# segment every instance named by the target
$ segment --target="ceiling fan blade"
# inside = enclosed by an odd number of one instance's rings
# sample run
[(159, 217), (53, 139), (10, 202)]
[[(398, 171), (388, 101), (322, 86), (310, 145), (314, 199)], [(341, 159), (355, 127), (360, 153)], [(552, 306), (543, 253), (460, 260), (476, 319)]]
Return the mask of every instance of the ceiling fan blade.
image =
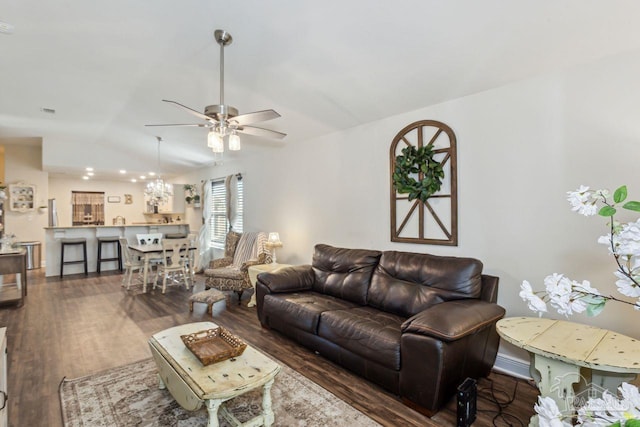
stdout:
[(271, 120), (282, 116), (272, 109), (270, 110), (266, 110), (243, 114), (230, 118), (228, 122), (236, 123), (240, 126), (247, 125), (253, 123), (261, 122)]
[(276, 139), (283, 139), (287, 134), (267, 129), (251, 126), (243, 126), (237, 128), (237, 131), (241, 133), (257, 136)]
[(177, 106), (202, 119), (209, 121), (216, 121), (210, 117), (209, 117), (202, 113), (188, 107), (175, 101), (167, 100), (161, 100), (164, 102), (171, 103)]
[(182, 127), (207, 127), (207, 125), (205, 124), (147, 124), (144, 126), (151, 127), (167, 126)]

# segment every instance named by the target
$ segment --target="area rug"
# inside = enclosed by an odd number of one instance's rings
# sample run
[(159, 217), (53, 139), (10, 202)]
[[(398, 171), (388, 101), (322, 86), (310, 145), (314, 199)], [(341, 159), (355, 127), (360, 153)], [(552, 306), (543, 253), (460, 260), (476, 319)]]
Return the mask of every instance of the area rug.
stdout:
[[(59, 388), (64, 426), (74, 427), (129, 426), (167, 426), (184, 427), (207, 426), (208, 416), (205, 408), (193, 412), (184, 410), (177, 404), (168, 391), (159, 389), (155, 362), (152, 358), (77, 379), (63, 379)], [(380, 426), (376, 422), (324, 389), (282, 363), (282, 370), (277, 376), (271, 391), (276, 426), (301, 427), (347, 426), (351, 427)], [(227, 409), (243, 422), (261, 413), (261, 388), (226, 402)], [(221, 427), (231, 426), (223, 418), (219, 417)]]

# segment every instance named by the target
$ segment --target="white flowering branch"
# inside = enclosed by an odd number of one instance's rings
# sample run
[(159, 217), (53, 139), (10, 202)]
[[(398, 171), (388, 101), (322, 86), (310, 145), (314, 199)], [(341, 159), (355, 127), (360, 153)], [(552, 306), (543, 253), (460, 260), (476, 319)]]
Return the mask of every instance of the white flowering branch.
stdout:
[[(589, 187), (581, 186), (578, 190), (567, 193), (573, 211), (586, 216), (598, 215), (609, 218), (610, 231), (608, 235), (602, 236), (598, 239), (598, 243), (607, 245), (616, 262), (617, 268), (614, 274), (618, 279), (616, 285), (619, 292), (625, 296), (638, 299), (632, 302), (609, 295), (603, 295), (585, 280), (581, 283), (556, 273), (545, 278), (545, 291), (534, 292), (529, 282), (525, 280), (521, 286), (520, 297), (527, 302), (530, 309), (542, 315), (547, 309), (547, 302), (564, 316), (586, 311), (587, 315), (596, 316), (602, 311), (607, 301), (614, 301), (630, 305), (640, 311), (640, 219), (634, 222), (622, 224), (616, 221), (614, 217), (617, 212), (617, 207), (627, 199), (627, 187), (623, 186), (614, 191), (613, 202), (609, 201), (609, 194), (607, 190), (589, 191)], [(640, 202), (630, 200), (621, 206), (625, 209), (640, 212)], [(599, 202), (602, 206), (598, 207)]]
[(607, 391), (603, 393), (601, 398), (589, 398), (585, 405), (575, 409), (578, 413), (563, 414), (558, 407), (555, 401), (550, 397), (538, 397), (538, 403), (534, 405), (534, 409), (538, 415), (538, 422), (540, 427), (572, 427), (575, 419), (575, 426), (592, 427), (601, 427), (605, 426), (620, 427), (640, 427), (640, 393), (637, 387), (625, 382), (618, 389), (619, 397), (615, 396)]

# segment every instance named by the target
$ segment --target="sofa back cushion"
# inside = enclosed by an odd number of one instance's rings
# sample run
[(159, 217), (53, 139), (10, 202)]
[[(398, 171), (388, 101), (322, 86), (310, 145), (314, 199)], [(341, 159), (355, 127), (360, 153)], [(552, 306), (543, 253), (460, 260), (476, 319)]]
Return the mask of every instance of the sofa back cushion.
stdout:
[(392, 251), (385, 251), (373, 275), (367, 302), (370, 306), (401, 316), (410, 317), (431, 306), (445, 301), (468, 298), (479, 298), (481, 293), (481, 285), (482, 263), (478, 260), (469, 258), (446, 257), (433, 255)]
[(381, 252), (372, 250), (338, 248), (323, 244), (317, 244), (315, 248), (312, 263), (315, 279), (312, 290), (325, 294), (350, 301), (362, 305), (367, 305), (367, 294), (373, 272), (381, 256)]

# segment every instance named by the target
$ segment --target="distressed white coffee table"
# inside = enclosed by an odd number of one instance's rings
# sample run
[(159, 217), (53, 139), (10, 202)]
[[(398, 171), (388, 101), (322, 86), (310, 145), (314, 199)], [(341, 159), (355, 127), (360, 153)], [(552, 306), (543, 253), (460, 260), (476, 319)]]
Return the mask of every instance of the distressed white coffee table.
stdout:
[[(208, 427), (219, 427), (218, 411), (232, 424), (238, 426), (271, 426), (274, 421), (270, 391), (275, 377), (282, 367), (248, 345), (241, 356), (204, 366), (183, 343), (180, 336), (217, 327), (213, 322), (197, 322), (174, 327), (155, 334), (149, 340), (150, 349), (159, 370), (160, 387), (168, 389), (176, 400), (184, 409), (194, 411), (200, 409), (205, 403), (209, 416)], [(262, 405), (263, 413), (243, 424), (227, 410), (221, 403), (259, 387), (263, 388)]]

